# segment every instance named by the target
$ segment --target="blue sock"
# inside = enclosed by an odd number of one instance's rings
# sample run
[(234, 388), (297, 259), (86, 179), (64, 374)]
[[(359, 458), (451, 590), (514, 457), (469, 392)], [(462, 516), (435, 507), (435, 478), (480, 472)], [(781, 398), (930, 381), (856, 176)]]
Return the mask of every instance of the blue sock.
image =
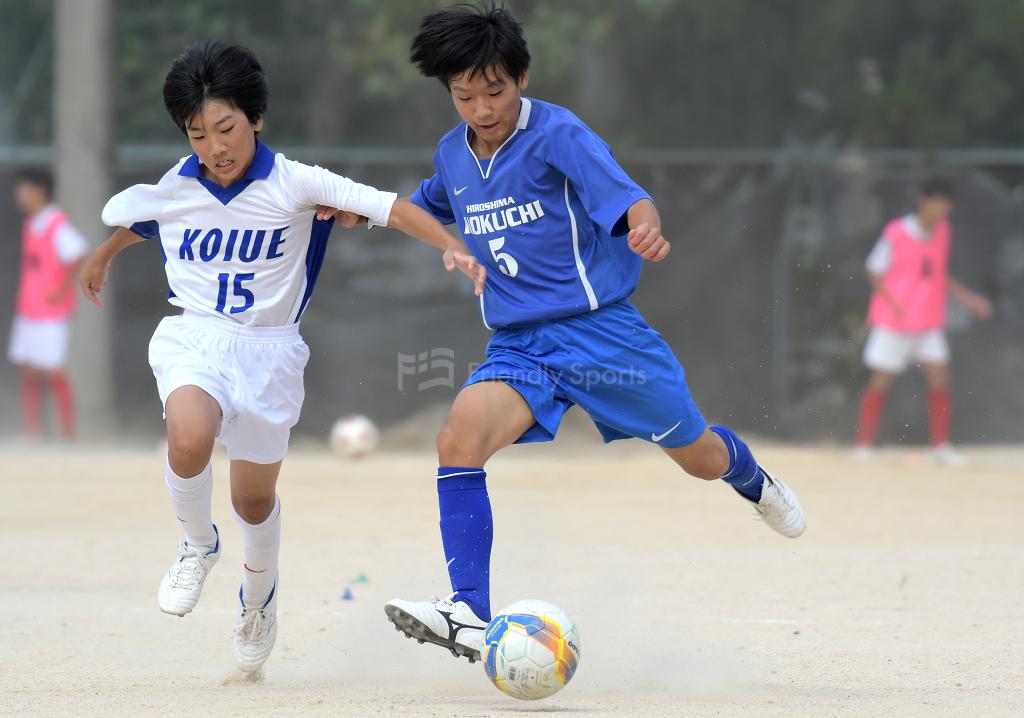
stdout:
[(482, 620), (490, 621), (489, 565), (493, 534), (491, 508), (486, 488), (486, 472), (481, 468), (439, 467), (437, 475), (441, 535), (452, 588), (457, 595), (453, 600), (465, 601)]
[(765, 475), (755, 460), (747, 445), (729, 428), (722, 426), (709, 426), (710, 430), (719, 435), (723, 440), (728, 450), (730, 458), (729, 467), (722, 480), (731, 485), (739, 494), (756, 503), (760, 501)]

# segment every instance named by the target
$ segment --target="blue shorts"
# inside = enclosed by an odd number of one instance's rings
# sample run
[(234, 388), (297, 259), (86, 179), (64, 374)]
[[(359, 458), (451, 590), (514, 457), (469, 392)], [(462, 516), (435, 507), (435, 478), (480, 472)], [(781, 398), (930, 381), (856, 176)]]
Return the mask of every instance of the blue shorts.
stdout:
[(659, 333), (651, 328), (633, 306), (624, 300), (584, 314), (523, 327), (496, 330), (487, 346), (487, 358), (470, 376), (465, 386), (485, 381), (502, 381), (518, 391), (528, 403), (537, 422), (516, 443), (547, 441), (553, 440), (564, 413), (576, 403), (590, 415), (605, 441), (635, 437), (669, 448), (681, 447), (696, 441), (708, 425), (690, 394), (682, 366)]

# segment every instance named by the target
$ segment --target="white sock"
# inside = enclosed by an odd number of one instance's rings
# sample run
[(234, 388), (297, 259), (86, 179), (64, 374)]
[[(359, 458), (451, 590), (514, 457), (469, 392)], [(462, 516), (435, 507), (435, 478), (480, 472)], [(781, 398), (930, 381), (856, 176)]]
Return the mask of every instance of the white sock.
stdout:
[(176, 475), (168, 463), (166, 471), (166, 482), (176, 515), (185, 532), (187, 542), (191, 547), (211, 550), (217, 545), (217, 537), (212, 521), (212, 467), (209, 463), (198, 475), (188, 478), (183, 478)]
[(242, 530), (244, 559), (242, 588), (241, 592), (243, 603), (248, 606), (261, 606), (268, 599), (276, 581), (278, 572), (278, 556), (281, 538), (280, 503), (279, 497), (275, 497), (275, 504), (269, 516), (261, 523), (257, 525), (248, 524), (233, 508), (234, 518)]

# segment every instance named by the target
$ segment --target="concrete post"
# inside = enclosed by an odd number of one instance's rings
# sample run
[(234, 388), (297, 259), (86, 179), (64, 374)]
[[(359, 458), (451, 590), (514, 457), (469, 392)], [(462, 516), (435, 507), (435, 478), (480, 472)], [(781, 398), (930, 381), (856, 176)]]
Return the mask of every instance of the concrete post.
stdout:
[[(100, 220), (101, 210), (110, 193), (114, 171), (113, 140), (113, 119), (114, 27), (113, 0), (55, 0), (55, 139), (54, 166), (57, 185), (57, 198), (75, 225), (95, 248), (108, 234)], [(109, 305), (102, 311), (82, 300), (74, 323), (69, 364), (73, 383), (77, 391), (79, 423), (82, 435), (88, 438), (109, 436), (115, 427), (116, 411), (113, 389), (113, 365), (112, 320), (115, 307)], [(105, 296), (112, 297), (112, 287), (107, 286)]]

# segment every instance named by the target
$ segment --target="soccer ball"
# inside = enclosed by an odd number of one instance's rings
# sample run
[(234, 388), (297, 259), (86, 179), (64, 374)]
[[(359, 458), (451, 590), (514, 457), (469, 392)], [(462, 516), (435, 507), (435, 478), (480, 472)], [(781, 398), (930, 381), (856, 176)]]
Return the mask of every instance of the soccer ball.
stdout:
[(373, 452), (379, 442), (379, 431), (372, 421), (363, 415), (351, 415), (339, 419), (332, 428), (330, 438), (330, 444), (333, 451), (340, 456), (350, 459), (363, 457)]
[(579, 634), (573, 621), (558, 606), (539, 600), (531, 599), (517, 602), (507, 607), (494, 616), (485, 630), (483, 656), (485, 671), (496, 687), (511, 697), (524, 700), (535, 700), (553, 695), (567, 684), (575, 673), (580, 657)]

